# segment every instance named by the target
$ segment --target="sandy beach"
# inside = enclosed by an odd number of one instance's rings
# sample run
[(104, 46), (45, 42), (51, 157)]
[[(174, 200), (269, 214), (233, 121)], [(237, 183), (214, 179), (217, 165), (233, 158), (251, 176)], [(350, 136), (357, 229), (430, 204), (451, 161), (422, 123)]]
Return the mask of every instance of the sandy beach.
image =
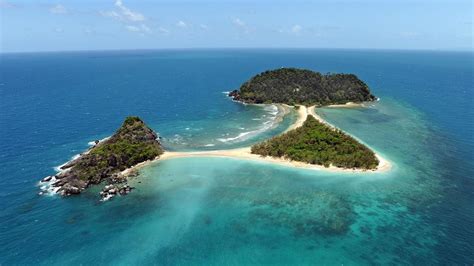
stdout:
[(364, 103), (360, 103), (348, 102), (344, 104), (337, 104), (325, 106), (325, 107), (332, 108), (356, 108), (365, 107), (365, 105)]
[[(335, 172), (363, 172), (368, 173), (389, 171), (391, 167), (390, 163), (377, 153), (376, 156), (380, 162), (376, 170), (349, 169), (341, 168), (335, 166), (325, 167), (321, 165), (315, 165), (302, 162), (292, 161), (284, 158), (264, 157), (251, 153), (251, 146), (242, 148), (223, 150), (200, 151), (190, 152), (175, 152), (165, 151), (158, 160), (164, 160), (176, 158), (191, 157), (224, 157), (258, 161), (267, 162), (292, 167), (317, 170), (321, 170)], [(302, 126), (307, 117), (308, 114), (313, 116), (321, 122), (333, 128), (336, 128), (324, 120), (314, 111), (315, 107), (300, 106), (298, 110), (298, 115), (297, 119), (285, 132)]]
[[(333, 166), (325, 167), (321, 165), (315, 165), (302, 162), (294, 161), (284, 158), (266, 157), (251, 153), (251, 147), (238, 148), (223, 150), (219, 150), (180, 152), (165, 151), (162, 155), (152, 160), (142, 162), (121, 172), (121, 175), (128, 176), (143, 167), (155, 162), (169, 159), (191, 157), (218, 157), (231, 158), (256, 161), (280, 165), (288, 167), (335, 172), (362, 173), (373, 173), (389, 171), (392, 167), (391, 163), (373, 150), (379, 162), (378, 167), (374, 170), (353, 169), (341, 168)], [(336, 127), (325, 120), (315, 112), (316, 107), (312, 106), (308, 107), (300, 105), (297, 111), (297, 120), (287, 128), (284, 133), (302, 126), (309, 114), (314, 117), (319, 121), (332, 128), (337, 129)], [(42, 188), (46, 194), (53, 194), (57, 191), (50, 185), (56, 181), (52, 178), (51, 182), (44, 183)], [(283, 109), (282, 113), (286, 114), (293, 107), (286, 105), (277, 105), (277, 107)], [(58, 169), (58, 173), (70, 170), (68, 169)], [(363, 104), (349, 104), (353, 107), (356, 105), (359, 107)], [(358, 138), (350, 135), (360, 142), (366, 144)], [(70, 161), (62, 165), (66, 165), (77, 157), (73, 157)], [(102, 140), (94, 145), (98, 145), (108, 138)], [(90, 149), (83, 153), (84, 154), (88, 153)], [(346, 108), (349, 106), (343, 105), (342, 107)]]
[[(385, 159), (373, 149), (369, 147), (375, 154), (375, 155), (379, 161), (379, 164), (376, 170), (371, 170), (373, 171), (380, 172), (387, 171), (391, 169), (391, 165), (390, 162)], [(309, 114), (316, 118), (319, 122), (323, 123), (328, 126), (334, 129), (338, 129), (336, 127), (325, 120), (319, 115), (316, 113), (316, 109), (314, 105), (308, 108), (308, 110)], [(345, 133), (351, 136), (360, 142), (367, 146), (369, 146), (363, 142), (363, 141), (352, 135), (346, 132)], [(364, 106), (361, 103), (360, 106)]]
[[(308, 114), (308, 108), (305, 106), (299, 106), (299, 108), (297, 111), (298, 116), (297, 117), (296, 121), (285, 130), (284, 133), (285, 133), (301, 126), (302, 126), (306, 119)], [(295, 107), (290, 107), (293, 108)]]

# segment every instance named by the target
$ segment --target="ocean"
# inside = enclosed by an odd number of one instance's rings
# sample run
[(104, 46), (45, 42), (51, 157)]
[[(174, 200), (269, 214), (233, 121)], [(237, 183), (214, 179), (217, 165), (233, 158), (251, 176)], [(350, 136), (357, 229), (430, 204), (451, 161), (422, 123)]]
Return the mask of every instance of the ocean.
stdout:
[[(34, 264), (47, 265), (131, 265), (235, 265), (258, 264), (287, 265), (366, 265), (370, 264), (471, 265), (474, 260), (474, 103), (473, 77), (474, 53), (467, 52), (364, 50), (294, 49), (165, 50), (0, 54), (0, 232), (0, 265)], [(40, 194), (39, 179), (55, 173), (55, 168), (90, 146), (88, 142), (112, 135), (127, 115), (138, 115), (160, 135), (166, 149), (176, 151), (223, 149), (244, 147), (283, 132), (295, 119), (294, 112), (282, 116), (274, 106), (260, 107), (240, 104), (229, 100), (225, 92), (235, 89), (252, 76), (262, 71), (281, 67), (298, 67), (317, 71), (353, 73), (366, 82), (380, 100), (362, 108), (320, 108), (317, 112), (331, 123), (360, 139), (392, 163), (392, 170), (384, 173), (340, 173), (290, 168), (266, 163), (224, 158), (181, 158), (159, 161), (141, 169), (139, 176), (130, 181), (136, 189), (129, 195), (100, 203), (97, 186), (76, 197), (64, 198)]]

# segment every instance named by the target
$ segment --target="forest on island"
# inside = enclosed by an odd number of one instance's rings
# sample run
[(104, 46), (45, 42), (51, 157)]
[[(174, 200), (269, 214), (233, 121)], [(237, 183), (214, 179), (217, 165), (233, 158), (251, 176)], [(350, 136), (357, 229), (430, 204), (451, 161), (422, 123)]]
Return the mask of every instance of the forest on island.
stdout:
[(316, 105), (343, 104), (349, 102), (355, 102), (372, 101), (376, 99), (371, 93), (367, 85), (354, 74), (323, 74), (309, 70), (290, 68), (282, 68), (280, 69), (266, 71), (255, 76), (241, 86), (239, 90), (234, 90), (228, 94), (235, 100), (250, 103), (282, 103), (292, 105), (296, 104), (309, 105)]
[(318, 121), (312, 116), (308, 115), (307, 119), (302, 126), (279, 136), (277, 136), (251, 147), (251, 153), (264, 156), (281, 157), (296, 161), (329, 167), (330, 165), (343, 168), (376, 169), (379, 162), (373, 151), (350, 136), (337, 129), (332, 128)]

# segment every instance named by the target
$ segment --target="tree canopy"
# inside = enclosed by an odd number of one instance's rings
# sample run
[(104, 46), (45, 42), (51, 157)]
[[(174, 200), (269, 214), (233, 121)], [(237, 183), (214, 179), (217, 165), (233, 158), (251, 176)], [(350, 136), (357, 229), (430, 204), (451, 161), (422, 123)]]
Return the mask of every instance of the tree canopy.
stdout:
[(240, 88), (229, 93), (235, 100), (250, 103), (277, 103), (311, 105), (343, 104), (349, 102), (374, 101), (376, 96), (372, 95), (367, 85), (354, 74), (323, 74), (308, 70), (292, 68), (282, 68), (280, 69), (266, 71), (255, 76), (243, 84)]
[(374, 169), (377, 167), (379, 162), (374, 153), (374, 152), (350, 136), (337, 129), (332, 128), (318, 121), (312, 116), (308, 115), (307, 119), (302, 126), (279, 136), (277, 136), (251, 147), (251, 153), (264, 156), (281, 157), (312, 164), (321, 165), (328, 167), (331, 165), (343, 168)]
[(110, 176), (114, 173), (124, 170), (141, 162), (152, 159), (164, 153), (160, 143), (156, 140), (157, 136), (139, 117), (127, 117), (120, 128), (116, 131), (114, 135), (107, 140), (93, 147), (88, 153), (84, 154), (65, 167), (71, 167), (66, 175), (71, 176), (93, 183), (98, 183), (103, 179)]

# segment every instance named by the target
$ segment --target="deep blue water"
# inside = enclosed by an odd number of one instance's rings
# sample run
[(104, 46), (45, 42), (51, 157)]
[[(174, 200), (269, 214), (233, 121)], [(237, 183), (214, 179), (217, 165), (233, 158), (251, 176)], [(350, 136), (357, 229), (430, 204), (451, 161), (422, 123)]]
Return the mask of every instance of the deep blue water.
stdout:
[[(473, 52), (380, 51), (364, 50), (171, 50), (167, 51), (140, 51), (10, 54), (0, 54), (0, 242), (0, 264), (187, 264), (389, 264), (471, 264), (474, 260), (474, 133)], [(240, 105), (229, 100), (223, 92), (234, 89), (253, 75), (265, 70), (282, 66), (307, 68), (323, 72), (344, 72), (357, 74), (381, 100), (368, 108), (347, 110), (326, 108), (320, 111), (330, 122), (355, 135), (392, 161), (394, 169), (388, 173), (367, 176), (298, 170), (245, 161), (211, 158), (190, 158), (165, 161), (143, 169), (136, 183), (137, 190), (128, 196), (100, 204), (95, 192), (68, 199), (39, 195), (38, 180), (54, 173), (54, 168), (88, 147), (87, 142), (111, 135), (127, 115), (139, 115), (163, 137), (165, 146), (171, 150), (194, 150), (242, 147), (282, 132), (294, 117), (290, 114), (277, 126), (273, 109)], [(347, 224), (346, 230), (333, 231), (334, 224)]]

